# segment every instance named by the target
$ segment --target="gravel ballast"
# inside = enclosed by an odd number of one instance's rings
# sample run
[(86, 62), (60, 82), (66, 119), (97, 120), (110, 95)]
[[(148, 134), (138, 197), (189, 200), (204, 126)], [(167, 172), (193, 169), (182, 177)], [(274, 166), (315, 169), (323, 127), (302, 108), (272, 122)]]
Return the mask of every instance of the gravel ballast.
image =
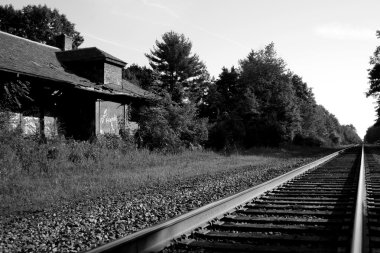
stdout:
[(316, 159), (308, 158), (293, 158), (263, 166), (246, 166), (215, 174), (198, 175), (181, 181), (171, 181), (165, 184), (152, 184), (132, 192), (121, 192), (115, 195), (105, 194), (101, 197), (89, 199), (76, 203), (62, 203), (50, 209), (6, 215), (2, 216), (0, 223), (1, 238), (0, 243), (0, 252), (78, 252), (90, 249), (135, 232), (158, 223), (182, 214), (209, 203), (259, 184), (309, 162)]

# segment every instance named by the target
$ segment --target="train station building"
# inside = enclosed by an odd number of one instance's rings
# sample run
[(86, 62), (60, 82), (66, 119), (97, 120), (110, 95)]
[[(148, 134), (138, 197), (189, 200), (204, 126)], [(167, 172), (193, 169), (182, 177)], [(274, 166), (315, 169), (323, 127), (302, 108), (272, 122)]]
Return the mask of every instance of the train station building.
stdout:
[(30, 99), (20, 100), (20, 105), (9, 109), (12, 113), (12, 126), (20, 127), (25, 134), (39, 134), (44, 137), (59, 135), (80, 140), (88, 140), (102, 134), (119, 134), (121, 130), (131, 130), (136, 129), (138, 123), (131, 121), (131, 109), (158, 99), (155, 95), (127, 81), (122, 78), (122, 70), (126, 66), (125, 62), (95, 47), (76, 49), (72, 49), (72, 39), (64, 35), (59, 36), (58, 47), (53, 47), (9, 34), (4, 32), (0, 32), (0, 85), (8, 83), (27, 85)]

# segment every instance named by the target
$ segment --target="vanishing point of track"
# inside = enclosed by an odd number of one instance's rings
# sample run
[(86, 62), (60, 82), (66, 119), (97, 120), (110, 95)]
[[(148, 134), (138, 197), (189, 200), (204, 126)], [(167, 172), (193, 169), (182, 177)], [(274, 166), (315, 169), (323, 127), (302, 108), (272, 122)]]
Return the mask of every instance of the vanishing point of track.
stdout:
[[(364, 148), (357, 146), (336, 153), (304, 166), (272, 180), (222, 200), (210, 204), (174, 219), (120, 239), (90, 251), (92, 253), (103, 252), (263, 252), (380, 252), (380, 224), (380, 168), (376, 159), (369, 155), (368, 161), (364, 162)], [(367, 164), (366, 171), (363, 164)]]

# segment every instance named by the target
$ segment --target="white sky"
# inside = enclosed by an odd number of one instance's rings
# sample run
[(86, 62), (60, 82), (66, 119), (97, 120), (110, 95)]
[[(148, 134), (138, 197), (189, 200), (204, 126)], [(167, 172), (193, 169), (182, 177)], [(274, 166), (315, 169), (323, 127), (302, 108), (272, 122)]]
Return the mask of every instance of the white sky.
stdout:
[(11, 4), (18, 9), (28, 4), (45, 4), (51, 8), (55, 8), (67, 16), (68, 20), (76, 24), (76, 28), (84, 37), (83, 47), (95, 46), (131, 64), (148, 65), (145, 55), (153, 46), (156, 39), (160, 39), (163, 34), (171, 30), (184, 34), (193, 42), (193, 52), (197, 53), (205, 63), (211, 75), (217, 77), (223, 66), (230, 67), (238, 64), (238, 60), (245, 58), (251, 49), (258, 50), (273, 41), (278, 54), (288, 63), (288, 67), (312, 87), (317, 101), (338, 118), (341, 124), (352, 124), (357, 128), (359, 135), (363, 137), (367, 128), (374, 123), (375, 118), (374, 99), (365, 97), (364, 93), (369, 87), (367, 78), (369, 66), (369, 60), (380, 40), (376, 38), (376, 30), (380, 30), (380, 0), (374, 0), (209, 0), (29, 0), (0, 0), (0, 5)]

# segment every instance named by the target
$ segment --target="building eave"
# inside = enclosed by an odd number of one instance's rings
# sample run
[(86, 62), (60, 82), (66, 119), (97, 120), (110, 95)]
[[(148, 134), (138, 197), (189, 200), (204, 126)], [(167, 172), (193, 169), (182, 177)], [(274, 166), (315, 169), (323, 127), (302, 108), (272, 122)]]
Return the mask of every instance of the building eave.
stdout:
[(70, 88), (82, 90), (96, 93), (111, 96), (125, 97), (139, 99), (149, 99), (129, 91), (128, 92), (118, 91), (109, 88), (101, 84), (89, 83), (94, 85), (85, 85), (73, 82), (65, 81), (48, 77), (44, 77), (29, 73), (27, 73), (19, 71), (11, 70), (13, 69), (0, 68), (0, 73), (1, 71), (23, 76), (41, 79), (44, 80), (57, 83), (69, 85), (64, 88)]

